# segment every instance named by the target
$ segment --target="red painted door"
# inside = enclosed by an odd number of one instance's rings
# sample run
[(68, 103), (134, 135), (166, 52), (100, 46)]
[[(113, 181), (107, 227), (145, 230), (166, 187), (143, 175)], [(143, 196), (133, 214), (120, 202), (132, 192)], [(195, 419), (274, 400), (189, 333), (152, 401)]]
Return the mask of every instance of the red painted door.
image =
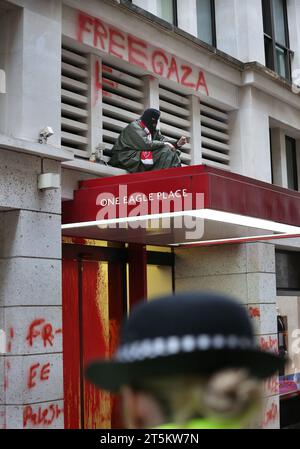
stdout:
[(121, 427), (119, 404), (118, 399), (107, 393), (98, 389), (84, 379), (84, 368), (89, 361), (99, 357), (110, 356), (115, 350), (118, 339), (120, 323), (125, 312), (126, 298), (126, 265), (121, 261), (96, 260), (100, 257), (96, 253), (93, 258), (90, 254), (86, 257), (81, 255), (63, 258), (63, 323), (64, 337), (63, 341), (65, 406), (65, 428), (88, 428), (86, 429)]

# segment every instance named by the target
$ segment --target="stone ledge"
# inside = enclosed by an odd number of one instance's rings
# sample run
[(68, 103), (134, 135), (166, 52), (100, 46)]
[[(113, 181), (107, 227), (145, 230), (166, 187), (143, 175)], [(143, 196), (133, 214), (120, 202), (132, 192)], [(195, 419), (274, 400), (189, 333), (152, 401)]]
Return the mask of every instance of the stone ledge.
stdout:
[(35, 156), (38, 156), (59, 161), (69, 161), (74, 159), (74, 155), (71, 151), (63, 150), (48, 144), (42, 144), (4, 135), (0, 133), (0, 149), (2, 149), (21, 152)]
[(62, 167), (65, 168), (79, 171), (94, 174), (103, 177), (126, 174), (128, 172), (124, 170), (102, 164), (96, 163), (81, 159), (75, 159), (75, 160), (64, 162), (62, 163)]

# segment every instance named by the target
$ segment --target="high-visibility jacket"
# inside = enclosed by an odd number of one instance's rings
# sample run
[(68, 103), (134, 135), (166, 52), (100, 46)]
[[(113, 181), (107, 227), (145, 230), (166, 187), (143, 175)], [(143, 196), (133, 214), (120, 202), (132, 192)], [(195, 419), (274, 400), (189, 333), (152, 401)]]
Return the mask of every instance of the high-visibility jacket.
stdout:
[(218, 422), (207, 419), (203, 419), (199, 418), (200, 419), (195, 419), (188, 422), (183, 425), (175, 424), (170, 424), (172, 423), (160, 425), (155, 429), (241, 429), (243, 428), (242, 424), (232, 420), (222, 421), (224, 422)]

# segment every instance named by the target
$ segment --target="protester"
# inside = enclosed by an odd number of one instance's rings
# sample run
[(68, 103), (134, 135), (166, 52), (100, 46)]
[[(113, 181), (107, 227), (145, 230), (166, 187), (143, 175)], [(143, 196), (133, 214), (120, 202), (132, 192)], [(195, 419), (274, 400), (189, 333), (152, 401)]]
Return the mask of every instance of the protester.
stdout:
[(184, 293), (174, 296), (169, 296), (141, 303), (134, 308), (122, 328), (120, 344), (115, 356), (112, 360), (96, 360), (87, 367), (86, 374), (89, 380), (100, 388), (114, 392), (121, 392), (124, 416), (127, 428), (188, 428), (192, 429), (211, 428), (241, 428), (246, 427), (259, 409), (262, 396), (262, 380), (274, 374), (284, 363), (284, 359), (276, 354), (262, 351), (257, 344), (246, 308), (232, 298), (216, 293)]
[(180, 148), (187, 143), (187, 137), (182, 137), (176, 142), (162, 136), (157, 127), (160, 116), (160, 110), (150, 108), (145, 110), (140, 119), (134, 121), (125, 127), (112, 149), (112, 155), (109, 164), (116, 167), (124, 169), (130, 172), (136, 172), (168, 168), (181, 166), (180, 156)]

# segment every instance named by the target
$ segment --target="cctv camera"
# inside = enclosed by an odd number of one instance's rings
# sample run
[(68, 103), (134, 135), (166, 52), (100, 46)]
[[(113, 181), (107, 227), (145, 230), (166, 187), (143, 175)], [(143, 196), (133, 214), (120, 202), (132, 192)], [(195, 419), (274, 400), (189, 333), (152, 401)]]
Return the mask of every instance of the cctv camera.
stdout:
[(53, 129), (50, 127), (46, 127), (42, 129), (40, 133), (40, 136), (42, 136), (46, 138), (47, 138), (53, 135), (54, 133)]
[(39, 137), (40, 135), (39, 142), (42, 143), (46, 143), (48, 138), (52, 136), (54, 133), (53, 129), (52, 128), (47, 126), (48, 127), (43, 128), (40, 132)]

